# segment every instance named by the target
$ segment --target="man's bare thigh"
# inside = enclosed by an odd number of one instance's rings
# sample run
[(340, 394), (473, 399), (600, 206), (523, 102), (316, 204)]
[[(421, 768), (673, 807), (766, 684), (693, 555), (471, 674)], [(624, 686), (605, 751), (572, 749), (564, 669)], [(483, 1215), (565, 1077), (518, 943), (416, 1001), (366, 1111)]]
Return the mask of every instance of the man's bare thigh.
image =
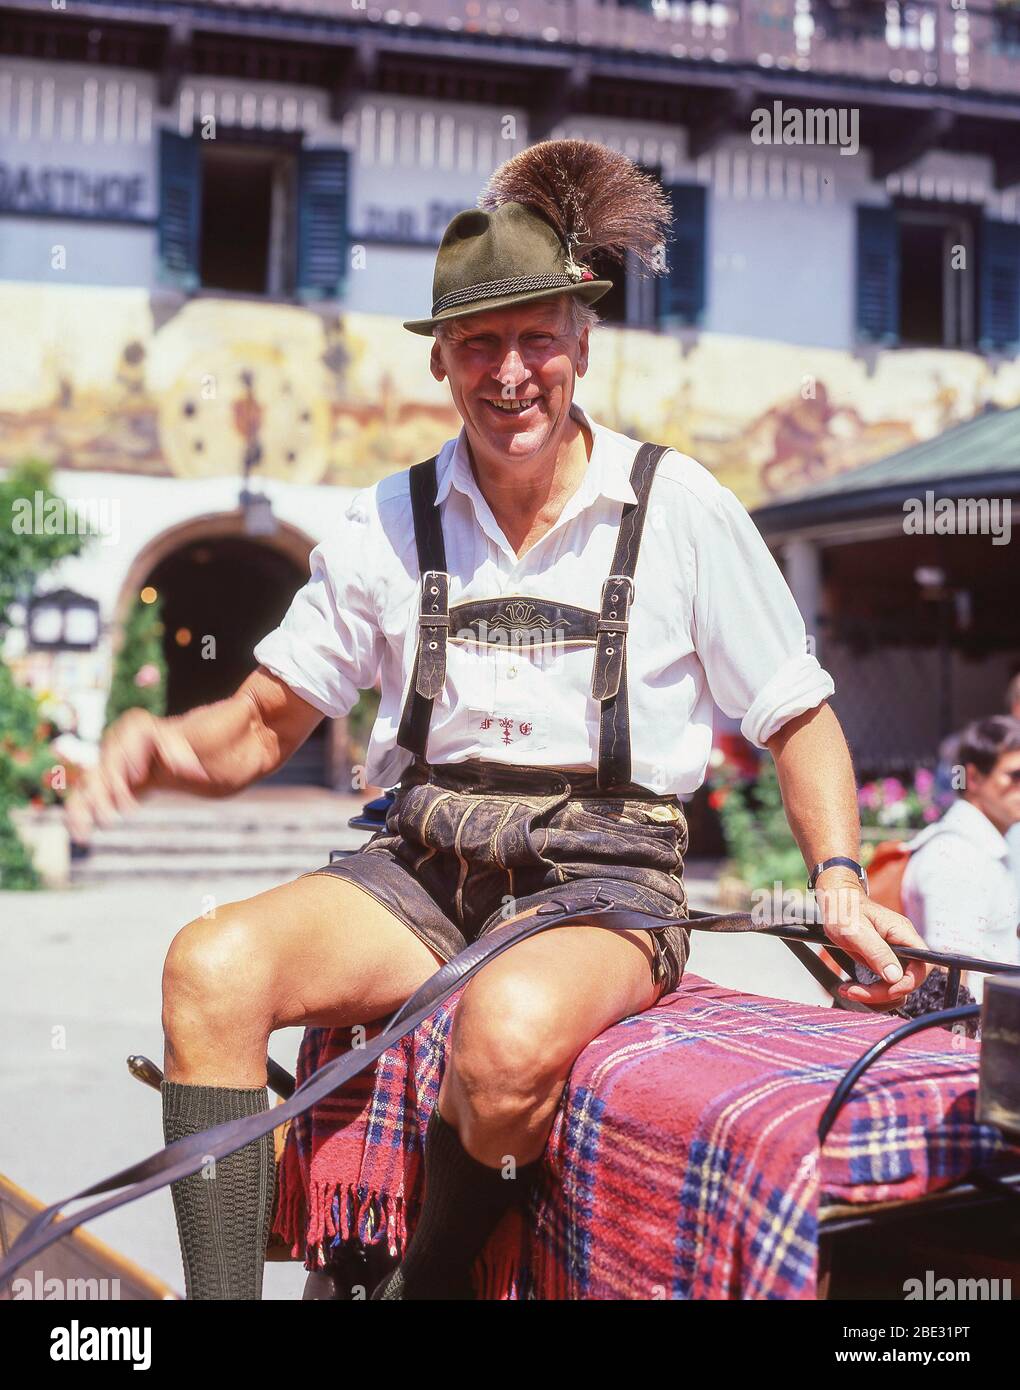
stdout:
[(271, 993), (272, 1026), (344, 1026), (368, 1022), (390, 1014), (440, 966), (441, 959), (366, 891), (335, 876), (310, 874), (222, 909), (217, 915), (228, 933), (238, 924), (247, 946), (262, 964)]

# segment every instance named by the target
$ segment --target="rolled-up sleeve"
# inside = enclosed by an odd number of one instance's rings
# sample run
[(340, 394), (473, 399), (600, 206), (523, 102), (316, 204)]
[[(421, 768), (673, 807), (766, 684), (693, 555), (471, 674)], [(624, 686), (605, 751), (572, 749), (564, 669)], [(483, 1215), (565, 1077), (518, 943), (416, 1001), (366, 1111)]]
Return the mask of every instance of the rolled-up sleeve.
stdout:
[(287, 684), (296, 693), (328, 717), (343, 717), (354, 707), (360, 691), (372, 687), (380, 669), (382, 639), (377, 619), (367, 558), (371, 545), (369, 512), (358, 497), (347, 511), (337, 533), (313, 549), (310, 558), (310, 578), (294, 597), (280, 625), (260, 641), (254, 650), (255, 659)]
[(742, 735), (760, 748), (788, 721), (819, 705), (834, 692), (833, 680), (808, 650), (804, 622), (780, 570), (746, 510), (730, 490), (720, 487), (714, 496), (692, 503), (700, 509), (693, 528), (695, 645), (716, 704), (730, 717), (739, 719)]

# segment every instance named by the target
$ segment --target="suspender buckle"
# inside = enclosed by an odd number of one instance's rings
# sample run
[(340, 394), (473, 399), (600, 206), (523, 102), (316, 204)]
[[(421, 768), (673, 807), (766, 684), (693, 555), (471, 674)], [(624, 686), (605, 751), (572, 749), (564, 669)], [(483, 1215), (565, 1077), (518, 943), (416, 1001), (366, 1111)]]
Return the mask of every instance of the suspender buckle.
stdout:
[(629, 629), (628, 614), (634, 595), (634, 581), (629, 575), (612, 574), (603, 582), (600, 605), (600, 614), (596, 627), (596, 647), (592, 679), (592, 694), (595, 699), (602, 701), (615, 697), (619, 691), (623, 673), (626, 636)]
[(447, 643), (450, 622), (449, 609), (449, 575), (446, 571), (428, 570), (422, 574), (419, 611), (419, 628), (416, 689), (419, 694), (430, 701), (438, 698), (444, 688), (446, 677)]

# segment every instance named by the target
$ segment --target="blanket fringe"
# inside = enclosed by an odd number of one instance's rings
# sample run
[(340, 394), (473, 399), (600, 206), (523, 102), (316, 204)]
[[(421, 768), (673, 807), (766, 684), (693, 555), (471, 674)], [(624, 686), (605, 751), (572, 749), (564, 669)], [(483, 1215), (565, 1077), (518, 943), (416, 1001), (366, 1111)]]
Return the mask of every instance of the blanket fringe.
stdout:
[(329, 1252), (335, 1246), (356, 1242), (366, 1247), (384, 1242), (391, 1256), (402, 1258), (408, 1239), (408, 1205), (403, 1196), (394, 1196), (350, 1184), (314, 1183), (307, 1195), (301, 1183), (287, 1179), (282, 1187), (287, 1196), (277, 1209), (273, 1230), (287, 1245), (293, 1258), (304, 1258), (307, 1268), (316, 1269), (328, 1262)]
[[(408, 1204), (402, 1195), (395, 1196), (349, 1184), (313, 1183), (310, 1190), (306, 1189), (298, 1155), (289, 1145), (281, 1164), (277, 1191), (284, 1199), (278, 1203), (272, 1230), (286, 1243), (293, 1258), (302, 1259), (310, 1270), (320, 1268), (329, 1262), (329, 1252), (334, 1246), (355, 1242), (365, 1247), (384, 1242), (391, 1256), (402, 1259), (408, 1240)], [(522, 1258), (523, 1225), (519, 1214), (513, 1211), (506, 1218), (475, 1263), (474, 1276), (479, 1299), (487, 1301), (510, 1301), (528, 1297), (530, 1284)]]

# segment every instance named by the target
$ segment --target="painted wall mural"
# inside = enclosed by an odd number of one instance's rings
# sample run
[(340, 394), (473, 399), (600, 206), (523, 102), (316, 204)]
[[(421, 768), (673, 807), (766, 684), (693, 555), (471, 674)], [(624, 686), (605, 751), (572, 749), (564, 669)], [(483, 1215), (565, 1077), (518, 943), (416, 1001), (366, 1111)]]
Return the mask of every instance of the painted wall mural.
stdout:
[[(294, 306), (228, 299), (164, 300), (145, 291), (0, 284), (0, 313), (6, 329), (0, 349), (0, 465), (37, 457), (62, 467), (190, 478), (250, 473), (306, 484), (364, 485), (430, 455), (460, 427), (448, 391), (428, 371), (429, 341), (406, 332), (397, 320), (372, 315), (324, 313)], [(973, 415), (989, 402), (1005, 407), (1020, 404), (1020, 362), (993, 364), (974, 354), (940, 351), (896, 351), (863, 355), (709, 334), (669, 336), (604, 327), (594, 334), (589, 371), (577, 396), (597, 420), (634, 437), (669, 443), (699, 459), (751, 507), (875, 460)]]

